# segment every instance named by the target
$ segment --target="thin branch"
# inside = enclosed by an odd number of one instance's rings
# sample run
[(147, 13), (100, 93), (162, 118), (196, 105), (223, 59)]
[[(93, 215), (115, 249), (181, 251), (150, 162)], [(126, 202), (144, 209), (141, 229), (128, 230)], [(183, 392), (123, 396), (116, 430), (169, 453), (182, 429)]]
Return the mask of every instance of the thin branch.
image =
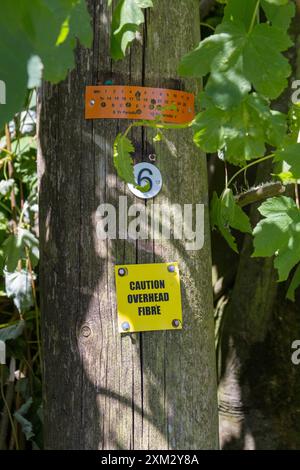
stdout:
[(271, 182), (262, 185), (258, 187), (251, 188), (247, 191), (244, 192), (236, 196), (235, 199), (237, 203), (240, 207), (243, 207), (250, 204), (255, 203), (268, 198), (278, 196), (286, 191), (286, 187), (279, 182)]
[(270, 155), (265, 156), (254, 161), (253, 161), (247, 165), (236, 172), (231, 178), (228, 183), (227, 187), (229, 187), (234, 180), (235, 180), (237, 176), (249, 168), (262, 162), (266, 160), (270, 159), (274, 157), (274, 154), (270, 154)]
[(11, 412), (11, 407), (13, 402), (14, 392), (14, 382), (9, 381), (7, 387), (6, 396), (4, 390), (4, 365), (0, 365), (1, 371), (0, 386), (1, 396), (4, 404), (4, 408), (1, 426), (0, 441), (0, 450), (6, 450), (6, 435), (8, 420), (10, 421), (12, 431), (14, 435), (16, 445), (16, 449), (19, 450), (19, 446), (18, 441), (17, 434), (13, 418)]
[(298, 184), (296, 182), (295, 187), (295, 197), (296, 203), (298, 208), (300, 209), (300, 205), (299, 190)]
[[(12, 188), (10, 196), (11, 203), (12, 217), (14, 229), (14, 231), (16, 231), (17, 225), (17, 220), (16, 201), (14, 189), (15, 188)], [(6, 123), (5, 127), (6, 143), (7, 150), (11, 155), (12, 151), (11, 142), (11, 137), (8, 125)], [(8, 172), (9, 178), (13, 178), (14, 171), (13, 164), (11, 160), (8, 160)]]
[(40, 327), (40, 323), (39, 319), (40, 313), (37, 300), (36, 291), (36, 287), (33, 272), (29, 251), (30, 250), (26, 249), (28, 268), (29, 273), (31, 282), (33, 298), (34, 302), (35, 311), (36, 333), (37, 339), (38, 353), (40, 365), (41, 374), (43, 373), (43, 369), (42, 354), (41, 348)]

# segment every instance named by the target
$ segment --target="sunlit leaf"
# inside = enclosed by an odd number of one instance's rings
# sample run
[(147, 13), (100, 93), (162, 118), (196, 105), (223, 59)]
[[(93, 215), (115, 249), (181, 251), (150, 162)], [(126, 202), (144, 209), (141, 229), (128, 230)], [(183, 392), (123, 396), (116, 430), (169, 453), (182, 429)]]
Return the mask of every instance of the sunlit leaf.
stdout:
[(211, 224), (212, 228), (217, 227), (231, 248), (236, 252), (238, 251), (235, 239), (231, 232), (231, 228), (239, 230), (245, 233), (251, 233), (252, 230), (248, 216), (244, 212), (237, 204), (230, 189), (225, 189), (220, 199), (214, 191), (211, 207)]
[(264, 218), (257, 224), (253, 232), (254, 236), (254, 257), (269, 257), (275, 255), (274, 265), (277, 269), (279, 274), (279, 281), (283, 281), (287, 279), (291, 269), (299, 263), (300, 259), (300, 211), (295, 203), (291, 198), (284, 196), (269, 199), (260, 205), (258, 210)]

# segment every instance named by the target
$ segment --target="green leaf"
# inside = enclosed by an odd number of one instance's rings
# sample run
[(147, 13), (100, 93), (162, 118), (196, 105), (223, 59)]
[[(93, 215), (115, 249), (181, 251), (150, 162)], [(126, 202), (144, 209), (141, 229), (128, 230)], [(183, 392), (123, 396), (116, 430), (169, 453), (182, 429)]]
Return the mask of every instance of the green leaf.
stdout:
[(31, 280), (29, 272), (23, 269), (23, 270), (13, 272), (9, 272), (6, 270), (4, 270), (5, 283), (5, 287), (7, 296), (12, 298), (15, 305), (20, 313), (27, 311), (27, 310), (34, 305), (32, 291)]
[(14, 140), (12, 143), (12, 153), (16, 154), (17, 156), (21, 156), (32, 149), (36, 150), (37, 149), (37, 145), (36, 141), (33, 137), (29, 136), (24, 136), (19, 139)]
[(5, 342), (9, 340), (13, 340), (20, 336), (23, 332), (25, 327), (25, 322), (24, 320), (20, 320), (19, 322), (13, 325), (3, 328), (0, 329), (0, 340)]
[(133, 162), (131, 157), (131, 153), (135, 150), (133, 145), (129, 139), (125, 136), (120, 133), (117, 136), (114, 143), (114, 156), (113, 154), (114, 161), (114, 165), (117, 171), (119, 177), (126, 182), (136, 185), (133, 168)]
[(225, 129), (224, 127), (229, 118), (228, 114), (213, 105), (210, 106), (204, 111), (198, 114), (195, 119), (193, 124), (194, 136), (194, 142), (205, 152), (211, 153), (215, 152), (219, 149), (223, 148), (225, 144), (225, 139), (224, 135)]
[[(36, 66), (38, 59), (42, 61), (44, 68), (44, 78), (56, 83), (65, 78), (68, 71), (74, 67), (74, 59), (73, 50), (76, 44), (76, 37), (84, 46), (90, 46), (92, 39), (92, 30), (85, 0), (32, 0), (28, 3), (21, 0), (1, 0), (0, 28), (1, 32), (0, 53), (0, 79), (5, 83), (6, 91), (6, 104), (0, 106), (0, 127), (13, 118), (14, 114), (18, 112), (22, 107), (25, 99), (27, 87), (34, 85), (32, 72), (36, 81), (37, 67), (32, 68), (32, 58), (36, 57)], [(68, 22), (68, 34), (62, 35), (62, 30)]]
[(227, 44), (227, 56), (230, 57), (236, 47), (232, 43), (231, 36), (220, 31), (218, 34), (214, 34), (200, 42), (197, 48), (183, 57), (179, 66), (179, 74), (183, 76), (200, 77), (205, 77), (210, 71), (215, 72), (222, 71), (221, 66), (219, 71), (217, 67), (213, 67), (214, 61), (218, 61), (223, 51), (224, 54), (226, 42)]
[(233, 195), (231, 189), (226, 189), (219, 199), (217, 195), (214, 191), (211, 207), (211, 224), (212, 228), (217, 227), (231, 248), (238, 253), (236, 242), (231, 232), (230, 227), (246, 233), (251, 233), (252, 231), (249, 219), (247, 215), (243, 211), (236, 203)]
[[(226, 21), (216, 28), (216, 33), (202, 41), (197, 48), (182, 59), (179, 69), (179, 73), (184, 76), (202, 77), (211, 72), (214, 83), (207, 83), (216, 106), (221, 104), (214, 96), (218, 96), (218, 76), (224, 75), (226, 82), (230, 84), (228, 91), (228, 97), (221, 102), (224, 108), (237, 104), (237, 99), (231, 99), (232, 89), (236, 88), (234, 94), (242, 99), (248, 92), (251, 85), (261, 94), (269, 98), (274, 99), (280, 95), (287, 85), (287, 79), (291, 71), (288, 61), (281, 53), (288, 49), (292, 44), (287, 34), (283, 29), (265, 24), (256, 24), (249, 34), (243, 23)], [(226, 88), (222, 93), (225, 94)]]
[(16, 234), (9, 235), (5, 241), (2, 246), (4, 254), (6, 265), (9, 272), (13, 272), (17, 267), (19, 260), (26, 258), (26, 250), (27, 248), (33, 268), (37, 265), (39, 258), (39, 243), (36, 237), (28, 230), (19, 228)]
[(30, 188), (34, 187), (37, 182), (37, 153), (34, 147), (35, 141), (30, 141), (30, 137), (27, 147), (25, 142), (21, 139), (24, 144), (24, 147), (16, 150), (17, 154), (16, 158), (14, 160), (14, 172), (15, 177), (20, 179), (24, 184), (28, 184)]
[(300, 143), (296, 143), (294, 144), (287, 145), (282, 149), (276, 151), (274, 161), (277, 162), (285, 162), (290, 166), (289, 171), (291, 172), (294, 179), (300, 179)]
[(300, 260), (300, 211), (292, 199), (284, 196), (267, 199), (258, 209), (261, 214), (264, 218), (257, 225), (254, 230), (254, 252), (252, 256), (257, 257), (267, 257), (275, 255), (274, 265), (277, 269), (279, 274), (279, 281), (283, 281), (287, 279), (290, 271)]
[[(85, 0), (34, 0), (37, 4), (35, 8), (28, 12), (28, 6), (25, 10), (29, 17), (28, 19), (33, 26), (30, 36), (35, 52), (41, 59), (44, 65), (44, 78), (54, 83), (61, 81), (66, 77), (68, 71), (74, 67), (74, 57), (73, 50), (76, 44), (76, 37), (84, 46), (90, 47), (92, 39), (92, 32), (90, 22), (90, 17), (88, 13)], [(62, 32), (68, 24), (68, 34), (62, 38)]]
[(290, 109), (288, 114), (289, 132), (289, 140), (290, 138), (291, 143), (297, 143), (300, 130), (300, 103), (293, 103)]
[(275, 175), (281, 180), (283, 184), (295, 184), (297, 183), (297, 179), (294, 178), (292, 173), (288, 171), (283, 171)]
[(153, 138), (153, 142), (160, 142), (162, 141), (162, 137), (161, 133), (158, 132)]
[(1, 211), (0, 212), (0, 232), (2, 231), (6, 231), (8, 222), (8, 220), (5, 214)]
[(279, 52), (287, 50), (292, 44), (287, 34), (278, 28), (272, 27), (266, 24), (260, 24), (255, 26), (251, 35), (251, 39), (245, 47), (243, 56), (244, 64), (244, 71), (245, 75), (253, 85), (256, 90), (263, 95), (271, 99), (277, 98), (287, 86), (287, 79), (292, 71), (287, 59)]
[(39, 258), (39, 242), (38, 240), (33, 233), (28, 230), (24, 229), (19, 229), (18, 234), (20, 238), (22, 245), (28, 249), (32, 267), (34, 267), (38, 264)]
[(112, 24), (111, 47), (111, 55), (114, 60), (118, 60), (124, 58), (128, 46), (135, 38), (136, 33), (139, 29), (139, 27), (144, 21), (144, 15), (142, 9), (153, 7), (152, 0), (120, 0), (113, 13)]
[(194, 133), (194, 142), (205, 152), (212, 153), (224, 148), (225, 152), (225, 159), (233, 164), (243, 166), (249, 160), (263, 156), (265, 152), (265, 143), (272, 145), (279, 145), (282, 141), (286, 133), (286, 119), (284, 114), (269, 109), (267, 101), (255, 94), (250, 94), (238, 106), (226, 111), (215, 106), (210, 99), (204, 96), (205, 110), (196, 116), (193, 125)]
[(10, 120), (17, 111), (22, 107), (27, 87), (27, 62), (31, 54), (31, 47), (29, 39), (24, 33), (22, 29), (22, 21), (20, 9), (21, 5), (19, 0), (18, 4), (9, 0), (2, 0), (1, 5), (0, 28), (1, 32), (0, 51), (0, 78), (5, 84), (6, 104), (0, 106), (0, 127), (3, 127), (4, 123)]
[(226, 21), (239, 22), (243, 23), (247, 30), (249, 29), (251, 24), (257, 3), (257, 0), (248, 0), (244, 1), (238, 0), (228, 0), (227, 6), (224, 11), (224, 20)]
[(234, 106), (239, 105), (242, 100), (251, 90), (251, 83), (242, 75), (241, 61), (225, 72), (212, 72), (208, 81), (205, 91), (211, 98), (214, 104), (222, 110), (226, 110)]
[(299, 264), (294, 274), (288, 290), (287, 293), (286, 298), (287, 298), (292, 301), (295, 301), (295, 293), (296, 289), (300, 286), (300, 264)]
[(290, 1), (288, 0), (266, 0), (264, 1), (270, 4), (273, 5), (281, 6), (286, 4)]
[(272, 3), (265, 0), (261, 0), (261, 4), (268, 20), (272, 25), (285, 30), (285, 32), (289, 28), (291, 21), (295, 14), (296, 9), (294, 3), (289, 2), (287, 0), (283, 3), (276, 5), (272, 1)]
[(18, 243), (18, 238), (14, 234), (10, 234), (2, 245), (4, 259), (7, 267), (9, 271), (13, 271), (16, 269), (19, 259), (21, 259), (25, 255), (23, 250), (22, 248)]

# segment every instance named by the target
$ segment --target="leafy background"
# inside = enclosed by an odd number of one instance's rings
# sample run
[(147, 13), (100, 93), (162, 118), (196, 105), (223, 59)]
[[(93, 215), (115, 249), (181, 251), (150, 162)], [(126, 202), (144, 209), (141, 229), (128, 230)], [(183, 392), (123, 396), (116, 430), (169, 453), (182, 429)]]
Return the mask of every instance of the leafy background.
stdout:
[(74, 66), (74, 48), (78, 40), (85, 46), (91, 46), (92, 32), (85, 0), (34, 0), (27, 2), (20, 0), (2, 0), (1, 5), (0, 28), (1, 32), (0, 49), (0, 79), (6, 84), (6, 104), (0, 106), (0, 169), (1, 173), (0, 190), (0, 264), (2, 272), (0, 291), (0, 340), (1, 398), (0, 449), (43, 449), (42, 426), (42, 362), (38, 281), (39, 242), (38, 237), (38, 194), (36, 161), (37, 151), (36, 128), (36, 88), (40, 85), (41, 77), (54, 83), (61, 81)]
[[(179, 65), (179, 75), (203, 80), (204, 86), (199, 98), (201, 109), (194, 121), (187, 125), (193, 129), (195, 145), (208, 154), (217, 154), (223, 166), (224, 182), (222, 191), (213, 193), (211, 205), (211, 226), (220, 232), (232, 250), (238, 252), (240, 244), (240, 232), (253, 236), (253, 257), (273, 257), (279, 281), (290, 280), (286, 295), (291, 300), (295, 300), (295, 293), (300, 284), (300, 216), (298, 186), (300, 174), (298, 133), (300, 124), (300, 108), (295, 102), (286, 113), (277, 111), (272, 103), (287, 89), (291, 68), (285, 52), (294, 44), (288, 33), (295, 10), (294, 2), (287, 0), (229, 0), (220, 4), (202, 26), (204, 38), (196, 48), (184, 57)], [(6, 83), (7, 104), (0, 106), (0, 259), (2, 272), (0, 290), (0, 324), (1, 402), (0, 449), (42, 449), (42, 353), (41, 349), (38, 277), (38, 195), (36, 165), (36, 91), (42, 77), (54, 83), (64, 79), (74, 64), (74, 48), (78, 40), (84, 46), (89, 47), (92, 40), (92, 32), (85, 0), (1, 0), (0, 79)], [(112, 16), (111, 55), (114, 60), (122, 59), (144, 21), (144, 9), (153, 7), (152, 0), (119, 0)], [(268, 160), (274, 164), (268, 180), (278, 189), (273, 194), (263, 188), (254, 188), (254, 202), (263, 199), (258, 209), (261, 216), (254, 224), (241, 201), (247, 200), (249, 189), (247, 170)], [(124, 134), (117, 135), (114, 147), (114, 163), (120, 178), (128, 182), (134, 182), (131, 155), (134, 150), (130, 137), (131, 124)], [(172, 125), (166, 126), (160, 118), (154, 122), (142, 121), (133, 125), (156, 127), (157, 131), (156, 141), (164, 145), (164, 134)], [(241, 193), (240, 176), (244, 176), (244, 186)]]

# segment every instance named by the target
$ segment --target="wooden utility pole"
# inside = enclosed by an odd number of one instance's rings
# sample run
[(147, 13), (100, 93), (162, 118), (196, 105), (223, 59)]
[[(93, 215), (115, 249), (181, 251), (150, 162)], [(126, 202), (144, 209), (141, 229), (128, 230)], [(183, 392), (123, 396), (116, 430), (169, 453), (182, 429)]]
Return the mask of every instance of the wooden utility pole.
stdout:
[[(124, 130), (129, 122), (113, 120), (85, 121), (84, 116), (84, 93), (86, 85), (103, 84), (109, 79), (116, 85), (139, 85), (180, 89), (195, 92), (195, 84), (182, 81), (176, 71), (180, 58), (199, 42), (199, 0), (154, 0), (154, 8), (147, 12), (144, 31), (141, 39), (142, 45), (137, 43), (124, 61), (112, 64), (109, 54), (110, 12), (106, 0), (89, 1), (95, 35), (92, 50), (78, 49), (76, 57), (76, 67), (65, 82), (57, 86), (44, 85), (41, 93), (39, 130), (40, 140), (39, 171), (40, 187), (41, 290), (44, 356), (45, 406), (44, 411), (46, 448), (55, 449), (214, 449), (218, 447), (217, 403), (210, 249), (206, 163), (205, 156), (195, 148), (189, 131), (171, 131), (167, 133), (168, 143), (153, 143), (153, 131), (138, 129), (132, 135), (137, 145), (136, 162), (147, 159), (154, 152), (163, 178), (163, 188), (155, 203), (205, 204), (205, 244), (201, 251), (186, 251), (181, 240), (155, 242), (144, 240), (135, 242), (126, 240), (99, 241), (96, 234), (96, 210), (100, 203), (108, 202), (117, 206), (119, 196), (127, 194), (132, 202), (133, 196), (117, 176), (113, 164), (112, 153), (113, 141), (120, 129)], [(117, 317), (114, 272), (114, 265), (122, 263), (152, 263), (178, 260), (181, 274), (184, 326), (183, 331), (163, 331), (121, 336), (117, 331)]]

